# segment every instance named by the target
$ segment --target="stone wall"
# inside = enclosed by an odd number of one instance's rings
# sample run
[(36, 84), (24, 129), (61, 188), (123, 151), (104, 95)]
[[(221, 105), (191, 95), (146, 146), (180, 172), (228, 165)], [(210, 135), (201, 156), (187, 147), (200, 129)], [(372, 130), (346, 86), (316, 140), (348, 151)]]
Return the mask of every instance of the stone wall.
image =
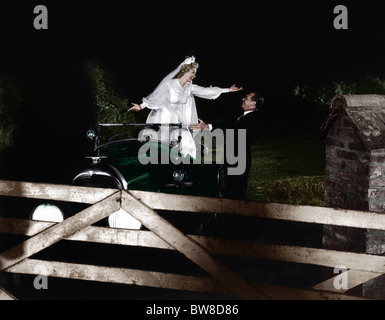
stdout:
[[(330, 129), (325, 140), (326, 146), (325, 191), (325, 205), (330, 207), (363, 211), (385, 212), (385, 149), (366, 150), (356, 133), (347, 115), (341, 114)], [(325, 226), (323, 234), (323, 246), (327, 249), (381, 255), (385, 255), (385, 232), (377, 230), (348, 228), (333, 226)], [(385, 298), (385, 275), (369, 281), (363, 285), (361, 289), (364, 296), (379, 298)]]
[(325, 176), (326, 174), (325, 186), (326, 206), (330, 207), (360, 210), (368, 210), (367, 190), (368, 176), (368, 164), (370, 157), (370, 152), (365, 150), (363, 145), (358, 138), (348, 121), (346, 116), (341, 116), (336, 121), (328, 133), (326, 141), (326, 161)]

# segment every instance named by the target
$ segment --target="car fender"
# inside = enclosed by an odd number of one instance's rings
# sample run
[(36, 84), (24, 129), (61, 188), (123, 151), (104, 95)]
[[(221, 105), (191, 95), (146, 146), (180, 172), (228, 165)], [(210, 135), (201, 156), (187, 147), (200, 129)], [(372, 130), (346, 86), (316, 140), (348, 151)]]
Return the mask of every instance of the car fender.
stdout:
[(89, 166), (80, 171), (75, 177), (72, 181), (73, 185), (95, 187), (110, 188), (127, 189), (127, 182), (121, 173), (113, 166), (109, 164), (105, 163), (97, 163)]

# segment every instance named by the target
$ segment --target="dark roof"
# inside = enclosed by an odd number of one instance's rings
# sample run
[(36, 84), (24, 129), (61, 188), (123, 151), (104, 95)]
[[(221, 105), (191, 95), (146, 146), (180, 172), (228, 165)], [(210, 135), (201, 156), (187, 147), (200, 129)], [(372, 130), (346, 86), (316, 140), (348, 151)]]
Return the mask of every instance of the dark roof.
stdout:
[(385, 95), (340, 95), (333, 98), (331, 102), (331, 113), (326, 121), (320, 129), (320, 137), (325, 137), (338, 117), (345, 115), (359, 138), (367, 150), (381, 149), (385, 147)]

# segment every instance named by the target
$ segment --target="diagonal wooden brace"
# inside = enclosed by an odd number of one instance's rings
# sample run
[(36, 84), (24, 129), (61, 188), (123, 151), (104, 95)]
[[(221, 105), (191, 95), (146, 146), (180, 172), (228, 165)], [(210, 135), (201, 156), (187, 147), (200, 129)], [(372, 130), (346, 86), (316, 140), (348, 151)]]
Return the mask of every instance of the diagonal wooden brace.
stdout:
[(3, 288), (0, 285), (0, 301), (7, 300), (17, 300), (17, 299)]
[(122, 191), (122, 208), (143, 224), (147, 228), (170, 245), (189, 259), (198, 265), (233, 293), (242, 299), (268, 299), (269, 297), (225, 265), (205, 248), (195, 241), (181, 232), (166, 220), (159, 216), (156, 212), (136, 198), (129, 191)]
[(59, 241), (68, 237), (80, 231), (98, 221), (108, 216), (114, 212), (120, 209), (121, 195), (121, 191), (117, 191), (103, 200), (67, 219), (62, 222), (58, 223), (10, 249), (0, 254), (0, 271), (10, 267), (37, 253)]

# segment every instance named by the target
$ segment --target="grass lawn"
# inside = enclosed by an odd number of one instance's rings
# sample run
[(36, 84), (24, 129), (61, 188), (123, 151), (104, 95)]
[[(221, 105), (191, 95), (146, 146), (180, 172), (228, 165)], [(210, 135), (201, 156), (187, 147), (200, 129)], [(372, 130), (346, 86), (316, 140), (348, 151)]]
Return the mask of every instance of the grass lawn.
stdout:
[(324, 170), (325, 168), (325, 147), (322, 141), (316, 141), (316, 136), (311, 134), (290, 134), (286, 135), (268, 135), (259, 137), (252, 147), (253, 157), (253, 162), (249, 178), (248, 199), (253, 200), (297, 204), (323, 205)]

